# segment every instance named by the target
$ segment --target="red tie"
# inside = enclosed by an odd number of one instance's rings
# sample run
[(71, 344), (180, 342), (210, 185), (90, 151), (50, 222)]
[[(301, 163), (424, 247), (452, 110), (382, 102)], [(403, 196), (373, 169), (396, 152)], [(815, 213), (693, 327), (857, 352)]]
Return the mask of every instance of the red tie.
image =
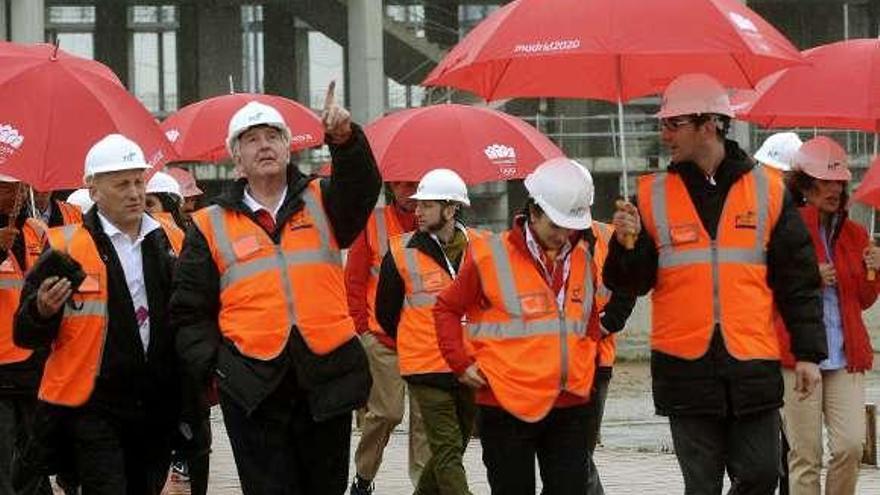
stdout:
[(270, 235), (274, 233), (275, 227), (275, 222), (273, 217), (271, 213), (265, 209), (261, 209), (255, 212), (256, 219), (260, 226)]

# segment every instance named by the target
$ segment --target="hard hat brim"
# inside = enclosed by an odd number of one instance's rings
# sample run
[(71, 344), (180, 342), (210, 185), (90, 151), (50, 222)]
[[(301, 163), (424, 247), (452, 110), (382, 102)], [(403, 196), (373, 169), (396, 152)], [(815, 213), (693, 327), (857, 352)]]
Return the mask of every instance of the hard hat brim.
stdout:
[(446, 196), (434, 194), (418, 193), (409, 196), (410, 199), (418, 200), (449, 201), (454, 201), (462, 204), (466, 206), (470, 207), (470, 203), (469, 198), (465, 198), (453, 199)]
[(588, 209), (584, 215), (577, 217), (573, 217), (560, 213), (542, 201), (535, 200), (548, 217), (556, 226), (573, 230), (585, 230), (591, 227), (592, 223), (592, 218), (591, 213)]
[(134, 164), (126, 162), (121, 162), (119, 163), (107, 166), (102, 166), (100, 171), (85, 174), (83, 178), (95, 177), (93, 176), (109, 173), (131, 170), (146, 170), (152, 167), (146, 163), (136, 163)]

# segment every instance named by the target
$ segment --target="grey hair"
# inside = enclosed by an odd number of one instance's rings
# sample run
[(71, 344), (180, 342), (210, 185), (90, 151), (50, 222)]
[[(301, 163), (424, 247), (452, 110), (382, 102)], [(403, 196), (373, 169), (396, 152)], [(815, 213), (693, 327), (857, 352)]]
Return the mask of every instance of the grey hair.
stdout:
[[(237, 134), (239, 135), (232, 141), (231, 146), (231, 157), (233, 158), (240, 157), (240, 141), (241, 137), (249, 128)], [(281, 135), (283, 141), (285, 141), (285, 145), (289, 148), (290, 142), (290, 138), (288, 133), (283, 130), (273, 126), (267, 125), (277, 130)], [(266, 125), (265, 123), (260, 125)]]

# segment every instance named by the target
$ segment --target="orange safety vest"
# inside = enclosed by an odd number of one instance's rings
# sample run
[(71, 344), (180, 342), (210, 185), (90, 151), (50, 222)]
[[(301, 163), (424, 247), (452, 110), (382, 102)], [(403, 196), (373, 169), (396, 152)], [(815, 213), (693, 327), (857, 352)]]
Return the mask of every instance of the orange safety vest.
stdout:
[(220, 276), (220, 296), (219, 327), (224, 337), (232, 342), (243, 355), (260, 360), (270, 360), (278, 356), (286, 346), (291, 328), (295, 325), (311, 351), (325, 356), (355, 336), (354, 323), (348, 312), (340, 251), (323, 207), (319, 181), (311, 181), (302, 195), (305, 205), (282, 226), (280, 244), (275, 244), (266, 231), (242, 212), (211, 206), (193, 214), (193, 222), (206, 239)]
[(62, 216), (63, 225), (68, 225), (82, 223), (83, 213), (78, 206), (61, 201), (55, 201), (54, 206), (58, 208)]
[[(106, 267), (89, 232), (80, 223), (50, 229), (48, 237), (51, 248), (66, 252), (81, 264), (87, 277), (73, 297), (74, 305), (65, 305), (59, 331), (45, 366), (39, 393), (40, 399), (50, 403), (74, 407), (84, 404), (91, 395), (101, 366), (108, 321), (108, 309), (107, 272)], [(175, 233), (160, 221), (160, 225), (169, 239)]]
[(594, 303), (594, 265), (583, 242), (578, 242), (571, 254), (569, 275), (565, 290), (563, 308), (558, 307), (557, 298), (538, 271), (530, 254), (515, 245), (511, 237), (519, 233), (507, 232), (472, 239), (469, 246), (478, 271), (485, 302), (473, 304), (467, 313), (467, 330), (476, 362), (487, 379), (493, 394), (504, 409), (524, 421), (536, 422), (548, 415), (561, 391), (589, 398), (595, 372), (596, 342), (587, 332)]
[(780, 176), (760, 167), (740, 177), (730, 188), (719, 220), (716, 240), (710, 240), (680, 175), (668, 173), (640, 177), (638, 187), (639, 209), (648, 234), (654, 239), (658, 253), (657, 281), (652, 293), (652, 349), (684, 359), (697, 359), (707, 353), (715, 325), (719, 325), (728, 351), (737, 359), (780, 359), (779, 347), (773, 324), (773, 296), (767, 281), (766, 253), (771, 234), (781, 213), (784, 189)]
[(87, 277), (73, 297), (73, 305), (65, 304), (60, 327), (45, 365), (38, 395), (42, 401), (65, 406), (76, 407), (86, 403), (94, 390), (95, 381), (100, 369), (107, 332), (108, 310), (107, 269), (89, 232), (80, 223), (49, 229), (49, 242), (53, 249), (66, 252), (80, 263)]
[(370, 270), (366, 288), (366, 305), (369, 321), (369, 328), (371, 332), (385, 334), (375, 315), (375, 300), (377, 292), (381, 263), (389, 249), (389, 239), (405, 232), (393, 211), (393, 207), (377, 207), (369, 218), (365, 232), (365, 238), (371, 254)]
[(159, 223), (167, 237), (175, 254), (179, 256), (181, 251), (185, 236), (184, 231), (178, 227), (171, 214), (166, 212), (149, 213), (149, 215)]
[[(397, 349), (400, 371), (403, 376), (432, 373), (449, 373), (451, 370), (440, 352), (432, 310), (438, 294), (452, 283), (453, 276), (430, 256), (415, 248), (407, 248), (413, 232), (393, 237), (389, 241), (392, 255), (399, 274), (404, 283), (405, 294), (404, 303), (401, 309), (397, 335)], [(469, 241), (478, 236), (487, 235), (481, 231), (466, 229)]]
[[(592, 230), (596, 239), (593, 258), (596, 266), (596, 275), (597, 283), (596, 300), (597, 310), (601, 313), (609, 301), (611, 296), (611, 291), (603, 284), (602, 270), (609, 248), (609, 243), (614, 232), (613, 226), (609, 224), (596, 221), (592, 221)], [(610, 367), (614, 365), (616, 354), (616, 345), (615, 334), (611, 334), (599, 340), (598, 349), (598, 365), (601, 367)]]
[(7, 253), (7, 257), (0, 265), (0, 365), (21, 362), (26, 360), (32, 355), (32, 350), (19, 347), (14, 344), (13, 337), (13, 324), (15, 312), (18, 308), (26, 272), (33, 266), (43, 250), (45, 244), (48, 227), (40, 220), (32, 218), (27, 218), (21, 231), (23, 238), (25, 263), (22, 267), (11, 250)]

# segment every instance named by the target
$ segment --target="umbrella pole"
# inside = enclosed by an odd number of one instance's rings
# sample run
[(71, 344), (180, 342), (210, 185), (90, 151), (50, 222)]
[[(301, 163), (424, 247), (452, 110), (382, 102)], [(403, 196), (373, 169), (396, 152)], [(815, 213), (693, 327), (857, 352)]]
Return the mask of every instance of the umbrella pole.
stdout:
[(617, 101), (618, 109), (618, 128), (620, 147), (620, 155), (622, 162), (622, 169), (621, 178), (623, 185), (622, 189), (624, 198), (629, 201), (628, 182), (628, 167), (627, 162), (625, 141), (624, 122), (624, 111), (622, 101), (619, 96)]
[(29, 198), (31, 209), (31, 215), (34, 219), (39, 217), (36, 206), (34, 192), (33, 187), (28, 187), (29, 193)]
[[(875, 230), (876, 208), (872, 207), (871, 211), (870, 222), (870, 241), (873, 245), (874, 240)], [(878, 133), (875, 133), (873, 137), (873, 155), (876, 159), (878, 152)]]

